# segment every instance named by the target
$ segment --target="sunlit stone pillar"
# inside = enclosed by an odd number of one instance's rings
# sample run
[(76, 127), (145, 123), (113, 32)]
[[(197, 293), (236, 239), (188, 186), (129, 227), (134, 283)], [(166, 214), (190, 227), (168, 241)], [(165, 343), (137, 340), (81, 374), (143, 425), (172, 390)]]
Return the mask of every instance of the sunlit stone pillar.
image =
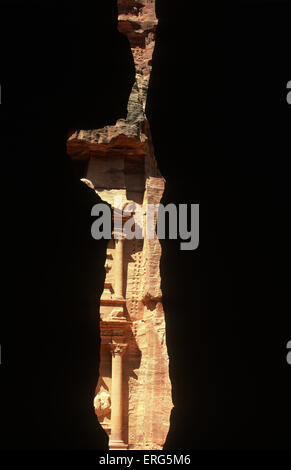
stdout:
[(117, 238), (115, 241), (115, 283), (114, 287), (115, 293), (115, 298), (119, 299), (123, 299), (123, 252), (124, 242), (124, 238), (122, 235), (122, 238)]
[(112, 374), (111, 397), (111, 432), (109, 444), (109, 450), (123, 450), (127, 448), (127, 445), (123, 442), (122, 433), (122, 422), (123, 406), (122, 399), (123, 395), (122, 384), (122, 357), (128, 344), (115, 343), (117, 344), (110, 344), (110, 347), (112, 355)]

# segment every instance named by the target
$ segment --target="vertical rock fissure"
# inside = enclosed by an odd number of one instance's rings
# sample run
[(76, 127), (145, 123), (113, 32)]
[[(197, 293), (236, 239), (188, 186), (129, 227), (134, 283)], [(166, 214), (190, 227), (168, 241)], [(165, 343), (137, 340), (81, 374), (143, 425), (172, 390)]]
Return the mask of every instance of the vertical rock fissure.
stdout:
[[(112, 240), (108, 243), (104, 291), (101, 297), (100, 314), (101, 349), (100, 364), (100, 375), (96, 390), (95, 411), (101, 425), (109, 436), (109, 449), (162, 449), (169, 430), (172, 401), (168, 354), (165, 338), (165, 318), (162, 302), (160, 271), (161, 245), (155, 233), (153, 239), (148, 239), (144, 233), (144, 240)], [(77, 130), (68, 140), (68, 150), (73, 160), (87, 159), (86, 181), (107, 203), (122, 210), (127, 203), (137, 203), (143, 211), (144, 229), (148, 204), (159, 204), (163, 195), (165, 182), (157, 166), (150, 130), (145, 111), (157, 22), (155, 11), (155, 2), (151, 0), (118, 0), (119, 13), (117, 29), (129, 39), (136, 69), (136, 80), (129, 99), (127, 119), (118, 119), (116, 125), (94, 130)], [(112, 376), (111, 349), (117, 345), (128, 344), (121, 359), (122, 375), (122, 397), (114, 397), (114, 408), (118, 400), (123, 408), (119, 423), (122, 427), (116, 439), (116, 422), (113, 429), (112, 410), (116, 419), (116, 408), (112, 409), (112, 392), (117, 393), (116, 377)], [(117, 249), (121, 242), (123, 249)]]

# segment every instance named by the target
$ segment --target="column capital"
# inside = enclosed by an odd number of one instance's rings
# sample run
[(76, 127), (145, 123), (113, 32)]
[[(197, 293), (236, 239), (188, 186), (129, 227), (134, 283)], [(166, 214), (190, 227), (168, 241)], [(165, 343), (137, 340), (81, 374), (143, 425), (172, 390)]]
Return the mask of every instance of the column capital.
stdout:
[(117, 242), (122, 242), (126, 240), (126, 236), (123, 231), (119, 230), (113, 230), (112, 235), (113, 239)]
[(118, 356), (122, 356), (124, 353), (127, 347), (127, 344), (125, 343), (110, 343), (110, 350), (113, 356), (113, 357)]

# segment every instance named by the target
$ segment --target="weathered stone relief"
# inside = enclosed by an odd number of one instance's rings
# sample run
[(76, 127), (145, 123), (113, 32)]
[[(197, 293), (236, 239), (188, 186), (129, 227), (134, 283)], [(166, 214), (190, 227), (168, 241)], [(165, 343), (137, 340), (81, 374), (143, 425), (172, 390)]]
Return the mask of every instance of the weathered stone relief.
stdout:
[[(94, 402), (95, 411), (100, 423), (108, 434), (110, 449), (162, 449), (169, 429), (169, 422), (172, 404), (167, 351), (165, 336), (165, 322), (160, 285), (159, 265), (161, 253), (159, 241), (155, 235), (154, 239), (111, 239), (108, 244), (106, 263), (106, 277), (100, 307), (101, 355), (100, 374)], [(100, 197), (114, 208), (114, 199), (118, 196), (123, 205), (132, 202), (141, 204), (145, 216), (147, 204), (159, 204), (164, 190), (164, 180), (157, 167), (148, 123), (144, 113), (157, 21), (155, 15), (155, 2), (148, 0), (119, 0), (119, 30), (129, 37), (136, 66), (136, 81), (129, 100), (127, 119), (118, 120), (116, 125), (90, 131), (78, 130), (68, 139), (68, 151), (73, 160), (84, 161), (83, 182), (98, 193)]]

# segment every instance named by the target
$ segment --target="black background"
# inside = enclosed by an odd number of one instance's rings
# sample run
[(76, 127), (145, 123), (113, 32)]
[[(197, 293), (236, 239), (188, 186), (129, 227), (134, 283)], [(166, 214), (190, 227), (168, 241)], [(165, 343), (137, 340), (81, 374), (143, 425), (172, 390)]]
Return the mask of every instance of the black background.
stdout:
[[(159, 166), (167, 181), (163, 203), (200, 203), (200, 248), (192, 252), (180, 250), (179, 241), (162, 241), (161, 269), (174, 406), (166, 448), (203, 450), (290, 449), (290, 414), (291, 370), (286, 361), (286, 343), (291, 338), (289, 288), (290, 272), (289, 186), (291, 109), (286, 100), (286, 84), (291, 78), (291, 7), (289, 2), (174, 2), (157, 0), (159, 24), (147, 108)], [(103, 287), (105, 245), (90, 238), (90, 209), (99, 198), (78, 182), (65, 151), (65, 135), (70, 128), (94, 128), (113, 123), (124, 114), (133, 74), (128, 45), (115, 31), (116, 21), (115, 1), (100, 2), (60, 2), (47, 4), (35, 2), (1, 2), (1, 83), (2, 87), (1, 122), (2, 251), (3, 287), (0, 340), (2, 346), (1, 385), (1, 449), (105, 449), (107, 441), (90, 408), (98, 367), (96, 331), (98, 327), (96, 295)]]
[(163, 202), (200, 203), (200, 248), (194, 252), (180, 251), (179, 244), (171, 241), (162, 243), (164, 254), (162, 261), (162, 286), (167, 314), (168, 341), (171, 358), (171, 373), (176, 404), (166, 448), (187, 448), (269, 449), (290, 447), (290, 368), (286, 361), (286, 344), (290, 334), (289, 266), (290, 262), (289, 229), (290, 122), (291, 110), (286, 101), (286, 84), (289, 79), (291, 38), (289, 2), (202, 2), (191, 7), (181, 2), (171, 8), (163, 2), (156, 3), (162, 19), (159, 29), (148, 108), (159, 165), (167, 180), (167, 189)]

